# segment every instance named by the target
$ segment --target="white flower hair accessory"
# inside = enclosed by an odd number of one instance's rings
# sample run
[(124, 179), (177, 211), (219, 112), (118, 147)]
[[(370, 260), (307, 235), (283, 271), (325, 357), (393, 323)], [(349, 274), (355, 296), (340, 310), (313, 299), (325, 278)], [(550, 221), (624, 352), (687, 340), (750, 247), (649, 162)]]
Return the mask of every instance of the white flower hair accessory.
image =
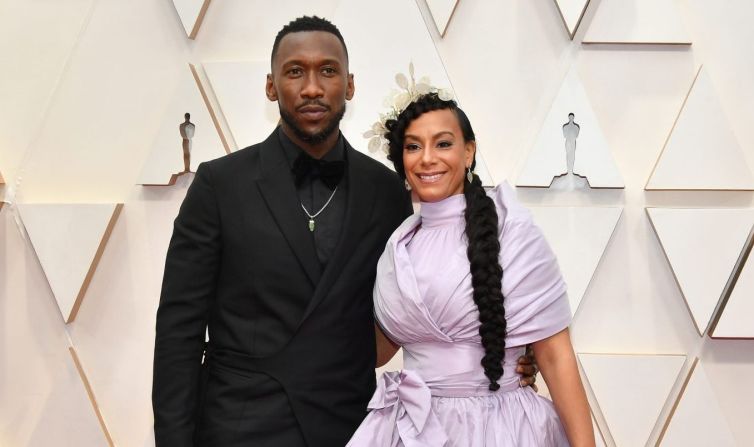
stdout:
[(453, 99), (453, 94), (451, 90), (432, 86), (429, 77), (425, 76), (415, 81), (413, 62), (409, 66), (409, 77), (402, 73), (396, 74), (395, 79), (401, 90), (393, 88), (382, 104), (389, 109), (386, 113), (380, 113), (378, 121), (373, 124), (371, 128), (362, 135), (369, 140), (368, 145), (369, 152), (374, 153), (380, 151), (387, 155), (389, 154), (389, 144), (386, 136), (388, 132), (386, 125), (387, 121), (396, 119), (407, 107), (421, 96), (430, 93), (436, 93), (441, 100), (448, 101)]

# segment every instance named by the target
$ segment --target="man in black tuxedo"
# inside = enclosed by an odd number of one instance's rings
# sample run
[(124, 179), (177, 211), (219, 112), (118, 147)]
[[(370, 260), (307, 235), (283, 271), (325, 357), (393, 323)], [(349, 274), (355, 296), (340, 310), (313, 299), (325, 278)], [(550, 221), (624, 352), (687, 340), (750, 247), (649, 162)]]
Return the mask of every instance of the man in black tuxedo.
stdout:
[[(348, 72), (348, 53), (340, 32), (330, 22), (314, 17), (302, 17), (285, 26), (275, 39), (266, 89), (268, 98), (279, 103), (282, 124), (263, 142), (200, 165), (177, 217), (167, 256), (157, 320), (152, 398), (155, 420), (155, 439), (158, 447), (186, 446), (343, 447), (366, 414), (366, 406), (375, 388), (375, 339), (372, 300), (376, 264), (392, 231), (412, 212), (409, 197), (395, 173), (352, 148), (339, 131), (339, 123), (354, 92), (353, 75)], [(205, 347), (205, 331), (208, 327), (209, 341)]]

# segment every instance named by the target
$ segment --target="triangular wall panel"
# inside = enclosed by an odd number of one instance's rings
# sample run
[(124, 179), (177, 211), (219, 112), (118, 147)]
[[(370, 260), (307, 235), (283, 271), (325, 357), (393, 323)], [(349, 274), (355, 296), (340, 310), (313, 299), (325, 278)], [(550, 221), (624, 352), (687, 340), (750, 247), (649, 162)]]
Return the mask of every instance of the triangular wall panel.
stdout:
[[(94, 393), (99, 408), (118, 447), (154, 447), (152, 429), (153, 421), (150, 409), (151, 368), (147, 371), (145, 365), (151, 365), (153, 354), (155, 311), (159, 303), (161, 285), (166, 254), (173, 229), (173, 223), (188, 189), (193, 182), (194, 174), (180, 176), (173, 188), (145, 188), (134, 186), (99, 264), (75, 323), (67, 327)], [(104, 446), (104, 442), (97, 444), (77, 444), (83, 447)]]
[(746, 338), (750, 339), (754, 338), (754, 257), (751, 251), (737, 279), (725, 306), (722, 310), (718, 320), (710, 330), (712, 338)]
[(743, 254), (754, 220), (754, 209), (699, 209), (647, 208), (647, 212), (698, 331), (702, 335), (706, 332), (713, 316)]
[[(564, 180), (575, 176), (584, 177), (592, 188), (623, 188), (624, 184), (613, 158), (604, 135), (575, 68), (572, 68), (567, 74), (544, 122), (543, 126), (529, 155), (525, 165), (516, 182), (518, 187), (550, 187), (556, 177), (563, 176)], [(573, 174), (568, 174), (567, 146), (575, 141), (574, 159), (572, 169)], [(576, 137), (569, 129), (578, 129)], [(569, 115), (574, 115), (572, 124)]]
[(678, 9), (677, 0), (601, 0), (584, 36), (583, 43), (588, 44), (606, 43), (611, 44), (654, 44), (691, 45), (691, 40), (683, 23)]
[(687, 357), (680, 355), (641, 355), (619, 354), (589, 354), (581, 353), (578, 357), (600, 410), (607, 424), (610, 435), (618, 447), (641, 446), (646, 444), (684, 364)]
[(74, 347), (70, 346), (69, 348), (69, 353), (75, 365), (80, 378), (85, 389), (93, 410), (97, 418), (106, 440), (110, 447), (114, 447), (115, 445), (97, 401), (94, 391), (86, 374), (84, 366), (81, 362), (79, 357)]
[(426, 0), (428, 6), (437, 29), (441, 36), (444, 37), (453, 14), (460, 0)]
[[(108, 446), (107, 441), (87, 398), (87, 394), (69, 354), (70, 339), (49, 290), (43, 271), (36, 263), (33, 249), (17, 224), (18, 215), (7, 205), (0, 213), (0, 321), (5, 340), (0, 348), (0, 443), (3, 447), (24, 446)], [(111, 350), (121, 353), (119, 345)]]
[(697, 361), (685, 386), (658, 445), (668, 447), (735, 447), (736, 443), (720, 407), (710, 381), (702, 365)]
[(279, 113), (277, 103), (269, 101), (265, 94), (266, 75), (270, 70), (269, 61), (239, 61), (235, 62), (216, 62), (202, 64), (210, 83), (237, 147), (242, 148), (263, 141), (277, 125), (279, 120)]
[(180, 126), (185, 122), (184, 113), (190, 113), (190, 123), (194, 125), (194, 132), (190, 147), (190, 171), (194, 173), (200, 163), (226, 154), (225, 144), (216, 126), (212, 111), (204, 97), (198, 76), (193, 66), (189, 66), (182, 75), (174, 91), (172, 99), (167, 108), (152, 144), (150, 153), (142, 169), (138, 183), (144, 185), (173, 185), (178, 175), (184, 174), (183, 139)]
[(197, 35), (211, 0), (173, 0), (173, 3), (182, 23), (187, 35), (190, 39), (194, 39)]
[(122, 208), (123, 204), (17, 204), (19, 214), (55, 297), (64, 320), (69, 323), (74, 320), (103, 251)]
[[(379, 118), (379, 113), (387, 111), (384, 101), (392, 89), (398, 89), (395, 78), (399, 72), (408, 76), (409, 64), (413, 61), (417, 80), (427, 75), (434, 86), (441, 88), (452, 88), (443, 64), (416, 3), (399, 0), (361, 2), (341, 1), (332, 20), (348, 38), (350, 72), (356, 74), (357, 94), (349, 104), (341, 128), (348, 141), (357, 149), (367, 152), (367, 140), (362, 136)], [(482, 154), (478, 150), (476, 170), (485, 186), (493, 183)], [(382, 153), (371, 155), (392, 167)], [(385, 23), (390, 23), (390, 28), (401, 32), (386, 32)], [(463, 106), (462, 97), (459, 103)]]
[(568, 288), (571, 310), (575, 314), (599, 263), (622, 213), (622, 208), (598, 207), (529, 207), (536, 223), (542, 230), (556, 256)]
[(754, 190), (754, 177), (740, 146), (730, 127), (711, 80), (706, 71), (701, 66), (692, 85), (646, 186), (646, 190)]
[(589, 4), (590, 0), (554, 0), (564, 24), (570, 38), (573, 39), (577, 31), (586, 10)]

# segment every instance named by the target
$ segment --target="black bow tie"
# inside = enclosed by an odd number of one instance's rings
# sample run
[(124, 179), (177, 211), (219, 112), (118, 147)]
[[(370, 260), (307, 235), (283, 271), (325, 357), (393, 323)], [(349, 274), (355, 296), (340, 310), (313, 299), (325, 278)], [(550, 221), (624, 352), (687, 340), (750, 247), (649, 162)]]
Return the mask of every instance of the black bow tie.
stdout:
[(320, 178), (325, 185), (332, 190), (336, 187), (344, 175), (345, 169), (345, 162), (341, 160), (329, 161), (314, 158), (303, 152), (302, 151), (293, 163), (292, 171), (295, 176), (295, 182), (297, 186), (307, 177)]

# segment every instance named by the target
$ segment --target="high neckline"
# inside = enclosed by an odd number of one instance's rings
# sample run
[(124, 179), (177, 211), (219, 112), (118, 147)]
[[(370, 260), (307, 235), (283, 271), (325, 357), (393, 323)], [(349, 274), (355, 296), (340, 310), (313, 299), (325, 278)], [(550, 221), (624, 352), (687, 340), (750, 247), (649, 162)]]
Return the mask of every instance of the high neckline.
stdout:
[(466, 206), (466, 202), (464, 194), (455, 194), (436, 202), (421, 202), (420, 213), (422, 226), (428, 228), (441, 226), (455, 223), (464, 218), (464, 214)]

